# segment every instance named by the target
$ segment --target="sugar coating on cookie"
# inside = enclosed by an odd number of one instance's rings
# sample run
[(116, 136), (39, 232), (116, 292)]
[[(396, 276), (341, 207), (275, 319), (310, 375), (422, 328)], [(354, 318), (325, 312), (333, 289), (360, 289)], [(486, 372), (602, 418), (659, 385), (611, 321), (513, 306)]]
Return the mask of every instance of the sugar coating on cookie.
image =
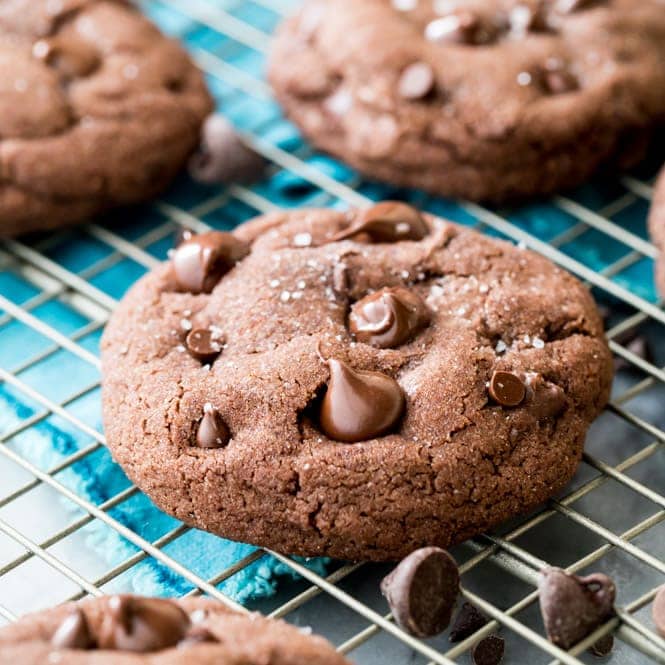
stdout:
[[(607, 401), (612, 365), (600, 318), (588, 291), (576, 279), (534, 253), (479, 234), (398, 203), (385, 202), (365, 211), (303, 210), (270, 214), (243, 225), (230, 234), (215, 232), (191, 238), (132, 288), (114, 313), (102, 340), (103, 414), (109, 449), (129, 475), (162, 509), (185, 522), (232, 539), (298, 554), (374, 560), (399, 559), (422, 545), (446, 547), (536, 505), (558, 491), (571, 478), (580, 460), (586, 429)], [(207, 330), (219, 342), (210, 357), (188, 343), (192, 330)]]
[(127, 595), (117, 595), (72, 602), (25, 616), (13, 624), (0, 629), (0, 650), (4, 662), (14, 662), (23, 665), (42, 665), (46, 663), (64, 663), (76, 665), (114, 665), (119, 663), (154, 665), (165, 663), (172, 665), (191, 665), (217, 663), (252, 665), (299, 665), (306, 663), (313, 665), (350, 665), (326, 640), (280, 621), (267, 619), (256, 613), (243, 614), (230, 610), (218, 602), (201, 598), (170, 600)]
[(150, 199), (166, 187), (198, 142), (200, 126), (213, 105), (202, 77), (178, 42), (165, 37), (129, 3), (119, 0), (18, 0), (4, 5), (0, 17), (0, 236), (75, 223), (111, 207)]
[(654, 189), (654, 193), (649, 216), (649, 228), (653, 241), (659, 249), (661, 253), (656, 265), (656, 284), (661, 294), (665, 295), (665, 168), (659, 176)]
[(338, 157), (373, 178), (449, 196), (498, 202), (554, 192), (583, 183), (601, 164), (627, 166), (641, 159), (652, 133), (665, 114), (665, 13), (660, 0), (420, 0), (414, 3), (395, 0), (307, 0), (299, 13), (280, 28), (272, 52), (269, 79), (287, 114), (316, 146)]

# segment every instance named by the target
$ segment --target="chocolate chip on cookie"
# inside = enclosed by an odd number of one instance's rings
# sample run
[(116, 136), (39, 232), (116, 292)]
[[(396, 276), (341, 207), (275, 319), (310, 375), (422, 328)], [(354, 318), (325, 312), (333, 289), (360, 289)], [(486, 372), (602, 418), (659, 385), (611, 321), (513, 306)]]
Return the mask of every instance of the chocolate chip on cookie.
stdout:
[(392, 243), (407, 240), (422, 240), (429, 232), (428, 227), (421, 214), (414, 208), (404, 203), (392, 201), (384, 201), (357, 213), (349, 226), (332, 237), (331, 241), (334, 242), (349, 238), (360, 236), (372, 243)]
[(65, 617), (51, 638), (51, 644), (58, 649), (89, 649), (95, 647), (95, 641), (92, 635), (85, 615), (79, 608), (75, 608), (72, 612)]
[(185, 635), (190, 625), (188, 615), (175, 603), (169, 600), (154, 598), (141, 598), (129, 595), (116, 595), (108, 598), (105, 614), (97, 635), (97, 641), (99, 649), (112, 649), (124, 651), (143, 652), (157, 651), (176, 645)]
[[(297, 16), (284, 22), (273, 41), (268, 79), (286, 113), (316, 147), (338, 157), (372, 179), (425, 190), (438, 195), (497, 203), (553, 193), (580, 185), (601, 168), (624, 169), (641, 161), (665, 114), (665, 96), (656, 92), (665, 88), (665, 14), (660, 0), (503, 0), (475, 0), (471, 2), (378, 2), (374, 0), (305, 0)], [(301, 18), (316, 7), (317, 20), (305, 42), (299, 37)], [(316, 83), (303, 87), (303, 77)]]
[[(424, 546), (445, 547), (533, 507), (558, 492), (575, 472), (581, 456), (585, 432), (608, 398), (613, 366), (599, 315), (588, 291), (578, 281), (538, 255), (399, 204), (388, 204), (384, 209), (343, 211), (314, 209), (275, 212), (236, 228), (230, 236), (249, 253), (235, 263), (225, 260), (220, 271), (192, 237), (179, 247), (172, 258), (138, 281), (115, 310), (102, 339), (104, 425), (110, 450), (134, 481), (163, 511), (221, 536), (304, 556), (327, 555), (343, 559), (397, 560)], [(223, 351), (203, 368), (186, 351), (183, 322), (187, 333), (200, 329), (223, 331)], [(192, 261), (194, 277), (178, 287), (174, 263), (189, 242), (196, 245), (192, 256), (185, 254), (185, 276)], [(488, 391), (494, 371), (517, 376), (517, 396), (495, 377), (494, 396), (515, 406), (500, 405)], [(366, 243), (354, 238), (362, 227)]]
[(189, 331), (185, 340), (185, 346), (190, 355), (201, 362), (208, 363), (212, 362), (221, 353), (223, 344), (223, 336), (220, 330), (214, 326), (207, 328), (195, 328)]
[(415, 551), (403, 560), (381, 583), (381, 590), (388, 602), (396, 622), (410, 634), (420, 637), (431, 637), (443, 631), (449, 624), (453, 608), (459, 592), (459, 572), (454, 559), (444, 550), (434, 547), (427, 547)]
[(189, 648), (198, 644), (211, 643), (215, 643), (219, 641), (212, 632), (203, 626), (195, 626), (189, 630), (184, 637), (178, 644), (178, 648)]
[(208, 402), (204, 407), (204, 414), (198, 426), (196, 436), (196, 443), (200, 448), (209, 449), (219, 448), (224, 446), (230, 441), (230, 433), (228, 428), (218, 410)]
[(330, 371), (330, 377), (320, 408), (319, 418), (322, 431), (332, 439), (350, 443), (376, 438), (392, 430), (399, 422), (405, 407), (404, 395), (398, 383), (390, 376), (372, 371), (355, 370), (342, 360), (330, 359), (328, 363)]
[(381, 348), (393, 348), (407, 341), (422, 329), (428, 323), (428, 314), (426, 306), (422, 299), (413, 291), (399, 287), (383, 288), (353, 304), (349, 318), (349, 329), (357, 340)]
[(502, 406), (513, 407), (519, 405), (524, 399), (526, 395), (526, 388), (522, 379), (515, 373), (504, 371), (494, 371), (489, 384), (489, 391), (491, 396), (496, 402)]
[(592, 632), (613, 615), (613, 607), (616, 591), (613, 581), (605, 575), (598, 573), (583, 577), (578, 577), (558, 568), (550, 568), (541, 572), (539, 583), (539, 599), (541, 612), (549, 640), (564, 649), (568, 649)]
[(214, 287), (222, 276), (232, 268), (236, 263), (247, 255), (249, 250), (245, 243), (241, 242), (230, 233), (215, 231), (211, 231), (193, 236), (179, 245), (173, 253), (172, 262), (176, 283), (181, 290), (193, 293), (209, 293)]
[(465, 602), (458, 613), (450, 632), (449, 639), (453, 643), (461, 641), (470, 636), (484, 626), (488, 621), (486, 617), (471, 603)]
[(502, 662), (505, 648), (505, 641), (500, 637), (496, 635), (491, 635), (481, 640), (473, 649), (472, 654), (474, 665), (498, 665)]

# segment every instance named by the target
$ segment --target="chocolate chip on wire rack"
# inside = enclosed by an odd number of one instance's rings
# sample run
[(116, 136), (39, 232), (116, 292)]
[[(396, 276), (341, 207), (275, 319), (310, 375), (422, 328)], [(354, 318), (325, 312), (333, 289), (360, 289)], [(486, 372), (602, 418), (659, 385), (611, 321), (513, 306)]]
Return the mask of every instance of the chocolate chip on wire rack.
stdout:
[(505, 641), (500, 637), (496, 635), (490, 635), (476, 644), (472, 652), (473, 661), (475, 665), (498, 665), (502, 662), (505, 648)]
[(381, 590), (388, 602), (396, 622), (405, 630), (414, 636), (423, 637), (431, 637), (443, 631), (449, 624), (453, 608), (459, 592), (459, 573), (455, 561), (446, 551), (436, 547), (427, 547), (411, 552), (381, 583)]
[(611, 578), (599, 573), (583, 577), (576, 576), (558, 568), (548, 568), (541, 572), (539, 583), (539, 599), (541, 612), (548, 637), (551, 642), (564, 649), (568, 649), (595, 630), (612, 616), (616, 590)]
[(486, 617), (471, 603), (465, 602), (459, 611), (454, 622), (449, 635), (449, 640), (454, 643), (459, 642), (470, 636), (484, 626), (488, 621)]
[(589, 652), (593, 655), (599, 657), (604, 657), (608, 655), (612, 652), (614, 644), (614, 638), (612, 633), (609, 633), (598, 640), (589, 648)]

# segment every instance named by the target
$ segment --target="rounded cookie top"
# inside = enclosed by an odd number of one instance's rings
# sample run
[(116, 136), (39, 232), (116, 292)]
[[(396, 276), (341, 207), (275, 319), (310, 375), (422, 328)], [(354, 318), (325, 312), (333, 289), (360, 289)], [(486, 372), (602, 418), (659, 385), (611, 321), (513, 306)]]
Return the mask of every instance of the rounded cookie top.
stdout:
[(77, 222), (109, 207), (137, 202), (154, 196), (169, 183), (197, 142), (201, 123), (212, 107), (202, 76), (178, 43), (165, 37), (130, 4), (121, 0), (16, 0), (0, 8), (0, 236)]
[(227, 537), (292, 553), (354, 559), (396, 559), (423, 545), (449, 546), (549, 497), (569, 479), (579, 462), (586, 428), (606, 402), (612, 363), (591, 295), (579, 282), (538, 255), (419, 212), (405, 204), (385, 202), (361, 211), (303, 210), (272, 214), (241, 226), (231, 234), (215, 232), (191, 238), (177, 248), (170, 259), (133, 286), (112, 316), (102, 341), (104, 426), (110, 450), (129, 475), (162, 508), (185, 522)]
[(323, 638), (306, 634), (285, 622), (267, 619), (257, 614), (242, 614), (229, 610), (217, 602), (203, 598), (170, 600), (121, 595), (96, 598), (63, 605), (26, 616), (15, 623), (0, 630), (0, 648), (4, 662), (15, 662), (24, 665), (41, 665), (45, 663), (65, 663), (73, 665), (211, 665), (218, 662), (227, 665), (332, 665), (349, 665)]
[(656, 284), (660, 292), (665, 295), (665, 169), (663, 169), (659, 176), (654, 189), (653, 199), (649, 215), (649, 229), (654, 242), (661, 252), (660, 258), (658, 259), (656, 269)]
[(579, 184), (604, 162), (635, 163), (643, 154), (653, 127), (665, 120), (665, 14), (660, 0), (327, 0), (308, 0), (299, 14), (284, 24), (275, 40), (269, 78), (286, 111), (316, 146), (342, 158), (371, 177), (451, 196), (496, 201), (547, 193)]

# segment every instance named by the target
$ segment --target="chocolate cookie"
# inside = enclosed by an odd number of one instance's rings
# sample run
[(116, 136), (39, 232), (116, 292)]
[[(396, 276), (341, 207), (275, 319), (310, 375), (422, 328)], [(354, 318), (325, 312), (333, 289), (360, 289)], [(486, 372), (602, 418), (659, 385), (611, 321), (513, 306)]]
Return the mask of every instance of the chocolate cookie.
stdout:
[(69, 665), (158, 665), (190, 665), (220, 663), (227, 665), (337, 665), (350, 665), (323, 638), (306, 634), (282, 621), (268, 620), (257, 614), (239, 614), (214, 601), (200, 598), (169, 600), (123, 595), (97, 598), (75, 603), (70, 603), (24, 617), (14, 624), (0, 630), (0, 662), (24, 665), (42, 665), (46, 663), (65, 663)]
[(385, 202), (361, 211), (305, 210), (270, 214), (239, 227), (232, 234), (217, 232), (192, 237), (177, 248), (170, 261), (153, 270), (133, 287), (114, 313), (102, 340), (104, 421), (110, 450), (129, 475), (162, 509), (185, 522), (229, 538), (274, 548), (280, 552), (375, 560), (397, 559), (424, 545), (448, 547), (544, 500), (563, 487), (578, 465), (587, 428), (606, 402), (613, 368), (598, 312), (587, 290), (579, 282), (538, 255), (419, 212), (405, 204)]
[(664, 168), (659, 177), (655, 186), (653, 199), (649, 217), (649, 224), (650, 232), (654, 242), (661, 253), (656, 268), (656, 285), (663, 296), (665, 296), (665, 170)]
[(178, 43), (165, 37), (127, 2), (119, 0), (14, 0), (0, 9), (0, 236), (75, 223), (111, 207), (150, 199), (167, 186), (198, 142), (200, 127), (212, 104), (202, 76)]
[(316, 146), (341, 158), (369, 176), (395, 184), (421, 188), (437, 194), (497, 202), (553, 192), (580, 184), (605, 162), (628, 166), (642, 158), (655, 126), (665, 122), (665, 16), (660, 0), (480, 0), (440, 2), (429, 0), (308, 0), (299, 14), (285, 23), (276, 36), (269, 77), (283, 108)]

